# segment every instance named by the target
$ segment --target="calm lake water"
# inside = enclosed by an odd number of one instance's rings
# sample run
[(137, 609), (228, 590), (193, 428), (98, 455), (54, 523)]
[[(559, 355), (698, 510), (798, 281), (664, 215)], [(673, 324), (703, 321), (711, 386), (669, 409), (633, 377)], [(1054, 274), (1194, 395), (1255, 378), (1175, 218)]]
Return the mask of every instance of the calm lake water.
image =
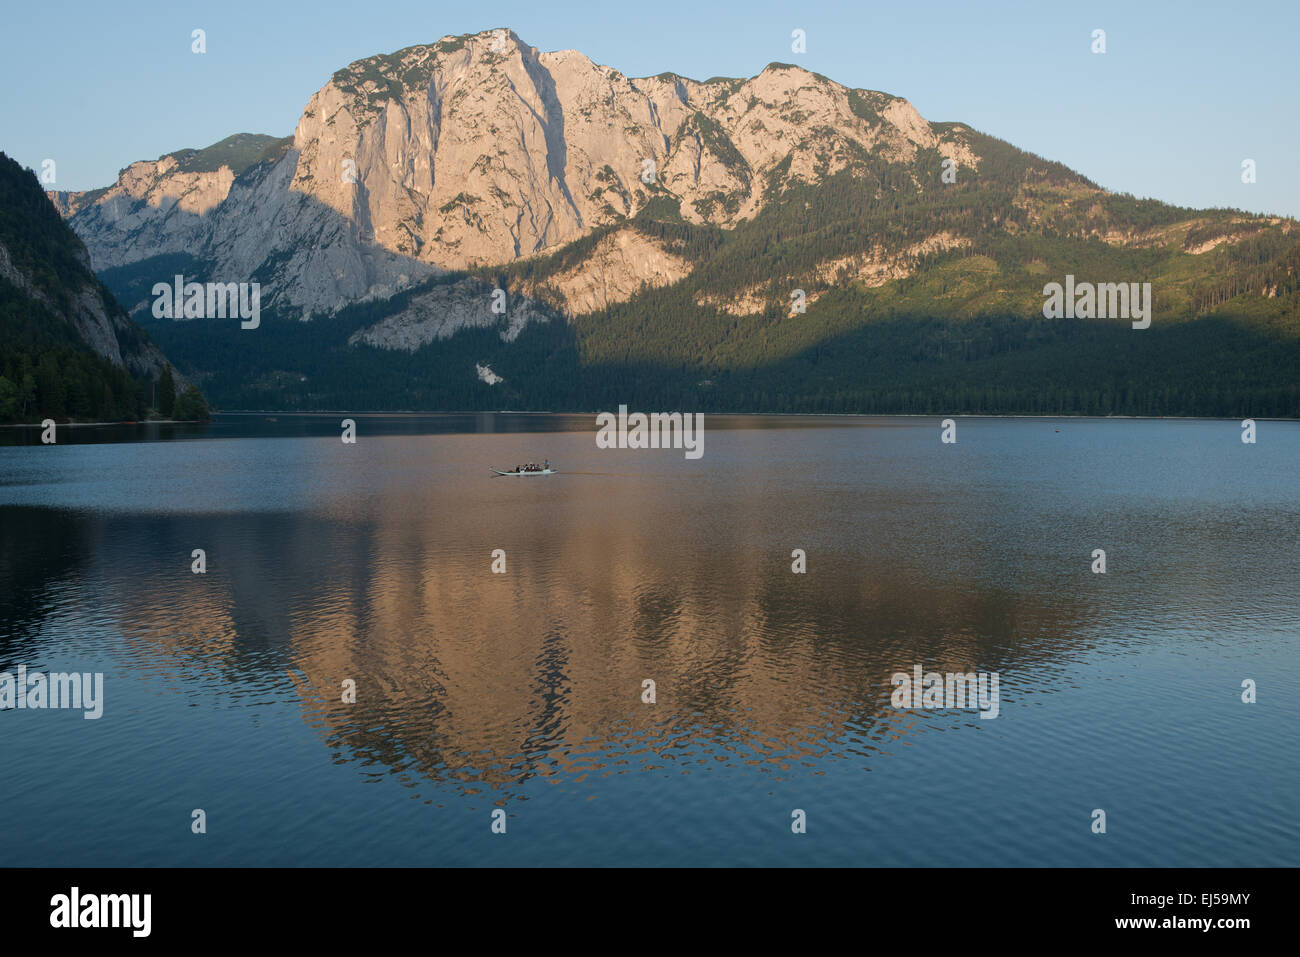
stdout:
[[(57, 446), (40, 446), (36, 430), (0, 434), (0, 671), (105, 673), (103, 718), (56, 710), (0, 710), (2, 865), (1281, 865), (1300, 863), (1297, 639), (1300, 634), (1300, 423), (1260, 422), (1258, 443), (1243, 445), (1237, 421), (958, 419), (958, 443), (942, 445), (937, 418), (706, 418), (705, 452), (597, 449), (593, 416), (357, 416), (358, 443), (340, 442), (339, 416), (220, 416), (209, 426), (64, 429)], [(892, 674), (924, 670), (998, 673), (1000, 710), (894, 708)], [(546, 457), (563, 472), (547, 478), (492, 478), (488, 470)], [(206, 811), (207, 834), (190, 833), (193, 809)], [(193, 549), (206, 550), (206, 574), (191, 572)], [(806, 574), (792, 573), (792, 550), (806, 551)], [(1106, 811), (1106, 834), (1092, 833), (1093, 809)], [(793, 810), (806, 812), (806, 834), (791, 833)], [(505, 810), (507, 833), (491, 832), (493, 810)], [(642, 680), (656, 682), (656, 703), (642, 703)], [(1256, 682), (1258, 702), (1242, 703), (1244, 680)], [(1106, 550), (1106, 574), (1091, 571), (1096, 548)], [(493, 574), (493, 550), (505, 550), (506, 573)], [(355, 681), (356, 703), (340, 700), (346, 680)]]

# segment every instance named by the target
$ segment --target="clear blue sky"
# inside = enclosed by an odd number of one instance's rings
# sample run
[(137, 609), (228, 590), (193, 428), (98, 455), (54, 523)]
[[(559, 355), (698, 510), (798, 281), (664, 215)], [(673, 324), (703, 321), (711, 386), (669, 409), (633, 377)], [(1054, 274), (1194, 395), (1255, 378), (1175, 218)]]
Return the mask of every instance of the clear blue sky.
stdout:
[[(497, 0), (448, 4), (433, 2), (227, 2), (50, 0), (6, 4), (0, 41), (0, 149), (37, 170), (45, 157), (57, 160), (57, 189), (82, 189), (109, 184), (124, 165), (186, 147), (204, 147), (236, 131), (290, 135), (307, 100), (337, 69), (358, 58), (456, 34), (507, 26), (540, 50), (576, 49), (633, 77), (672, 71), (699, 79), (715, 75), (752, 76), (773, 60), (797, 63), (847, 85), (881, 90), (910, 99), (926, 119), (961, 121), (1071, 167), (1107, 188), (1190, 206), (1223, 206), (1300, 216), (1300, 78), (1295, 47), (1300, 34), (1300, 0), (1247, 0), (1243, 2), (963, 2), (939, 0), (900, 3), (739, 0), (619, 0), (578, 4)], [(807, 54), (792, 54), (789, 34), (795, 27), (807, 31)], [(207, 54), (192, 54), (190, 34), (195, 27), (207, 30)], [(1256, 160), (1258, 182), (1244, 186), (1239, 168), (1246, 157)], [(1092, 54), (1090, 35), (1096, 27), (1106, 30), (1107, 53)]]

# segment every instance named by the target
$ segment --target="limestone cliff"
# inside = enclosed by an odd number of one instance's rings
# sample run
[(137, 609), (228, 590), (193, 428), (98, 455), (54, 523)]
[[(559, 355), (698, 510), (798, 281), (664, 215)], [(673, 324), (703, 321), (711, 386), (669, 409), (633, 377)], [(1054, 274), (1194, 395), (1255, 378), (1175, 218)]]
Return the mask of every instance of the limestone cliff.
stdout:
[[(198, 259), (212, 281), (263, 281), (263, 302), (307, 318), (359, 301), (384, 297), (444, 270), (506, 263), (554, 249), (660, 201), (689, 222), (729, 227), (755, 214), (794, 182), (816, 183), (868, 155), (891, 162), (911, 164), (921, 150), (940, 150), (967, 169), (979, 166), (964, 126), (931, 127), (906, 101), (886, 94), (851, 89), (797, 67), (774, 63), (753, 78), (697, 81), (670, 74), (636, 79), (572, 51), (540, 52), (504, 28), (440, 41), (358, 61), (339, 71), (307, 103), (291, 141), (266, 141), (262, 154), (237, 168), (214, 159), (195, 163), (195, 150), (129, 165), (107, 190), (54, 197), (102, 270), (179, 252)], [(624, 234), (601, 247), (607, 274), (593, 277), (595, 267), (560, 278), (565, 305), (590, 312), (648, 286), (680, 279), (688, 268), (660, 251), (628, 247), (635, 239)]]

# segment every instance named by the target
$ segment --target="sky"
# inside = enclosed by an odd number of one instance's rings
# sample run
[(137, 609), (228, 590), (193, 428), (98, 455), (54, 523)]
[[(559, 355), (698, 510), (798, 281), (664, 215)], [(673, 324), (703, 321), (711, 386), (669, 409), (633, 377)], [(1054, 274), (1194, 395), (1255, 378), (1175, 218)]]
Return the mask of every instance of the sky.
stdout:
[[(308, 99), (336, 70), (357, 59), (459, 34), (506, 26), (539, 50), (575, 49), (634, 78), (669, 71), (695, 78), (756, 75), (770, 61), (793, 62), (851, 87), (879, 90), (907, 98), (930, 121), (959, 121), (1072, 168), (1108, 189), (1192, 207), (1225, 207), (1300, 217), (1300, 72), (1294, 47), (1300, 32), (1300, 0), (1145, 2), (959, 2), (955, 0), (907, 0), (901, 3), (740, 0), (589, 0), (585, 2), (321, 2), (141, 0), (13, 1), (0, 16), (0, 150), (39, 172), (45, 159), (55, 160), (55, 188), (74, 190), (109, 185), (125, 165), (188, 147), (204, 147), (238, 131), (290, 136)], [(207, 53), (191, 52), (194, 29), (205, 30)], [(791, 33), (806, 33), (806, 53), (791, 52)], [(1255, 160), (1256, 182), (1242, 183), (1242, 162)], [(1093, 31), (1105, 30), (1105, 53), (1093, 53)]]

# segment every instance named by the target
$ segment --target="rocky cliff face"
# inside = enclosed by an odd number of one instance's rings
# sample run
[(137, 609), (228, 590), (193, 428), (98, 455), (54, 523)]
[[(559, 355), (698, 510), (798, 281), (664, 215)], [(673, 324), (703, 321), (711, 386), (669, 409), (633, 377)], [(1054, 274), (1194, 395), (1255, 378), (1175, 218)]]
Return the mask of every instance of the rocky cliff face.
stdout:
[[(369, 241), (362, 225), (342, 217), (309, 194), (291, 188), (299, 152), (290, 147), (235, 176), (227, 166), (211, 172), (181, 173), (172, 157), (132, 164), (100, 199), (73, 216), (70, 223), (86, 243), (98, 271), (170, 254), (185, 254), (201, 261), (203, 274), (189, 277), (202, 282), (261, 282), (263, 302), (308, 318), (315, 313), (330, 313), (351, 302), (386, 297), (434, 271), (432, 267), (391, 252)], [(159, 281), (168, 281), (170, 270), (160, 270)]]
[(644, 289), (668, 286), (690, 274), (692, 263), (666, 246), (630, 228), (623, 227), (601, 238), (587, 257), (547, 277), (544, 282), (525, 282), (522, 289), (526, 294), (555, 303), (565, 314), (573, 316), (599, 312), (613, 305), (625, 302)]
[(69, 218), (85, 207), (90, 205), (104, 193), (105, 189), (84, 191), (57, 191), (47, 190), (46, 195), (62, 217)]
[[(71, 280), (69, 301), (65, 303), (56, 302), (33, 283), (30, 276), (16, 269), (4, 244), (0, 242), (0, 277), (12, 283), (20, 290), (51, 310), (75, 330), (76, 335), (100, 355), (117, 365), (124, 367), (134, 376), (147, 380), (157, 379), (168, 362), (153, 342), (144, 339), (125, 312), (106, 296), (89, 269), (79, 284)], [(174, 372), (175, 381), (183, 388), (188, 382), (184, 376)]]
[[(158, 160), (135, 162), (122, 171), (116, 184), (104, 191), (98, 199), (74, 214), (73, 226), (93, 247), (93, 259), (96, 269), (104, 269), (178, 250), (192, 234), (201, 229), (203, 219), (227, 198), (234, 176), (227, 166), (212, 172), (183, 172), (174, 156), (165, 156)], [(71, 205), (76, 205), (75, 193)]]
[[(727, 226), (753, 215), (788, 179), (814, 183), (848, 165), (856, 156), (874, 153), (895, 162), (911, 163), (919, 150), (940, 148), (964, 166), (978, 164), (960, 130), (938, 135), (906, 101), (883, 94), (851, 90), (802, 69), (774, 63), (754, 79), (699, 82), (671, 75), (633, 80), (574, 51), (542, 53), (504, 31), (452, 39), (358, 62), (339, 72), (309, 102), (294, 138), (301, 155), (293, 186), (350, 218), (368, 222), (379, 245), (445, 268), (506, 262), (574, 240), (594, 227), (633, 215), (655, 196), (677, 202), (684, 220)], [(355, 164), (357, 183), (345, 182), (349, 164)]]
[[(101, 270), (178, 252), (196, 256), (210, 273), (199, 281), (263, 281), (263, 301), (308, 318), (356, 301), (384, 297), (444, 269), (500, 264), (551, 250), (659, 202), (677, 210), (684, 221), (729, 227), (752, 216), (794, 182), (814, 183), (868, 156), (892, 163), (913, 164), (921, 151), (938, 151), (967, 169), (979, 167), (966, 127), (932, 127), (902, 98), (847, 88), (795, 66), (774, 64), (752, 79), (696, 81), (669, 74), (636, 80), (573, 51), (541, 53), (507, 30), (443, 40), (356, 62), (335, 74), (308, 102), (292, 139), (245, 168), (199, 169), (176, 155), (130, 165), (113, 186), (86, 201), (84, 193), (56, 198)], [(603, 250), (612, 267), (616, 297), (684, 275), (683, 265), (651, 250), (629, 250), (626, 236)], [(600, 308), (609, 292), (611, 270), (603, 277), (569, 276), (564, 296), (584, 311)]]
[(455, 282), (437, 284), (430, 291), (413, 294), (403, 308), (352, 335), (348, 345), (364, 344), (380, 348), (413, 352), (435, 341), (447, 339), (463, 329), (497, 328), (501, 342), (513, 342), (530, 322), (549, 322), (550, 315), (535, 302), (525, 297), (518, 297), (502, 314), (494, 313), (490, 307), (493, 288), (477, 279), (463, 279)]

